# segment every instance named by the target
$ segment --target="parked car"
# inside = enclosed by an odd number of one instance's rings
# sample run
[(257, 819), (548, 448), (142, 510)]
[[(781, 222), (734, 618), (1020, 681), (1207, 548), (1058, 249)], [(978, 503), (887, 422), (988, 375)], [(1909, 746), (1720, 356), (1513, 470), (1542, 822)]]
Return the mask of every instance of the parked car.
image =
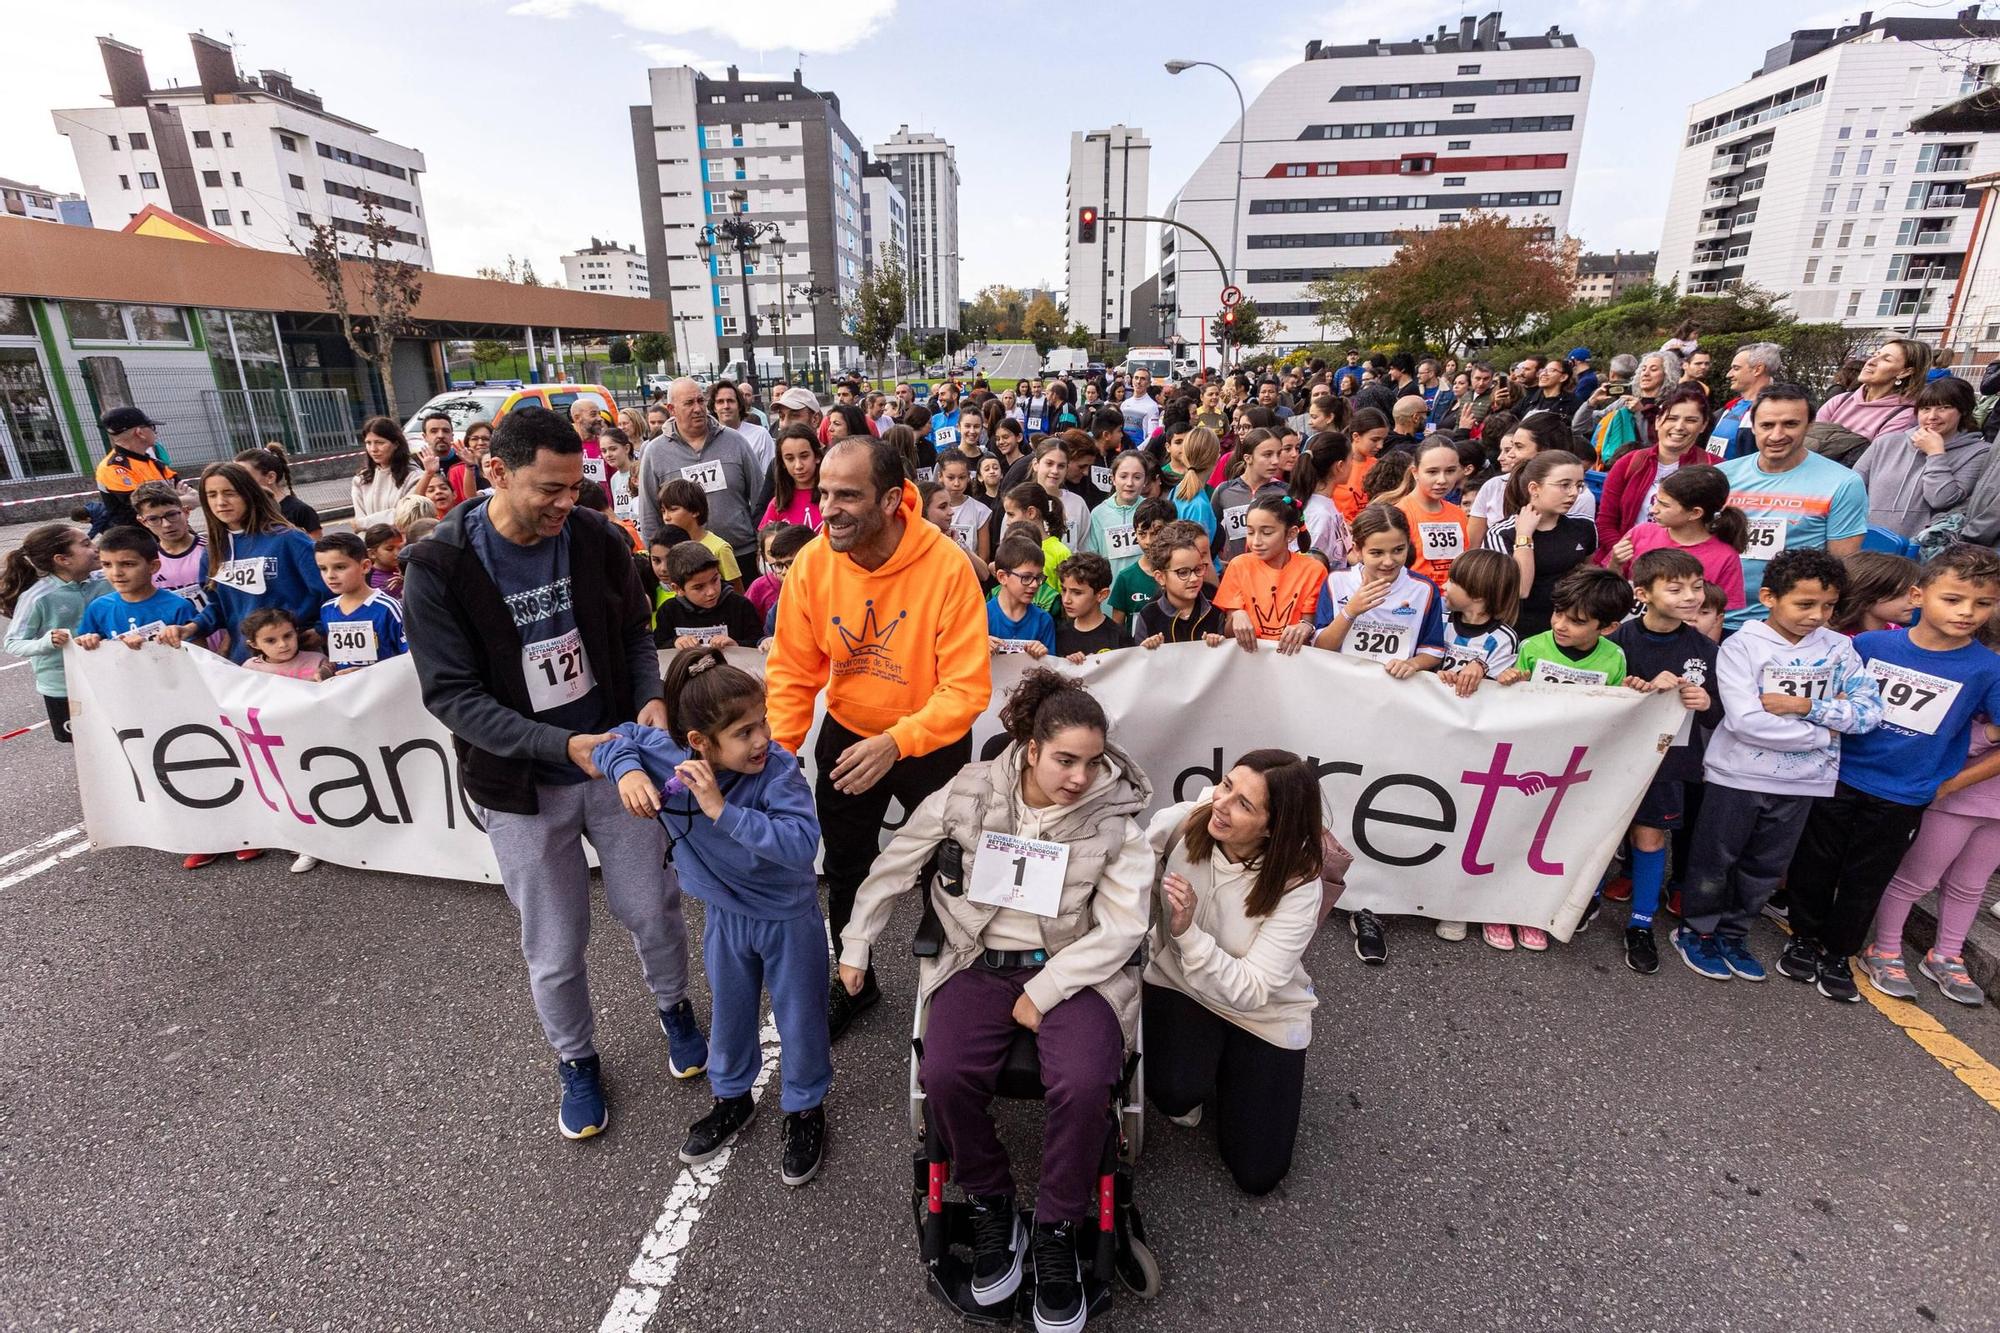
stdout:
[(1050, 351), (1043, 364), (1040, 374), (1047, 376), (1081, 372), (1086, 368), (1087, 354), (1085, 350), (1076, 348), (1055, 348)]
[(616, 417), (615, 399), (608, 389), (595, 384), (520, 384), (512, 382), (488, 382), (435, 395), (403, 424), (406, 437), (414, 447), (422, 442), (422, 420), (433, 412), (442, 411), (452, 418), (455, 440), (462, 440), (466, 426), (481, 419), (497, 423), (508, 412), (523, 405), (543, 406), (567, 418), (571, 405), (581, 397), (595, 400), (604, 416)]

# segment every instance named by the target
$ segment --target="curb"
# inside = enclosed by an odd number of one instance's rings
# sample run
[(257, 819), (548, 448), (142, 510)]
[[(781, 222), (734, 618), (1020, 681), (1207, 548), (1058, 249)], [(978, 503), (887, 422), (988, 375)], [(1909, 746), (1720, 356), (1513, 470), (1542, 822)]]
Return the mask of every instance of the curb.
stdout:
[[(1989, 911), (1983, 904), (1968, 934), (1964, 950), (1964, 963), (1973, 980), (1987, 992), (1990, 1003), (2000, 1003), (2000, 928)], [(1935, 910), (1927, 901), (1917, 905), (1906, 921), (1904, 934), (1907, 945), (1927, 952), (1935, 944), (1938, 924)]]

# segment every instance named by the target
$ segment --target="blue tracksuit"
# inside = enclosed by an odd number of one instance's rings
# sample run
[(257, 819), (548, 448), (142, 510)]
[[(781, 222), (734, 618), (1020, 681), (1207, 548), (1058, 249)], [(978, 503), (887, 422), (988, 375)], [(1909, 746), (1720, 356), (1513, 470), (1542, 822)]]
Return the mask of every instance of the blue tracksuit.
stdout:
[[(749, 1092), (760, 1069), (759, 993), (767, 990), (782, 1044), (782, 1107), (788, 1113), (820, 1106), (832, 1079), (826, 1003), (828, 953), (815, 869), (820, 833), (811, 790), (794, 755), (773, 743), (763, 773), (717, 772), (725, 804), (721, 819), (710, 821), (689, 794), (665, 796), (660, 820), (673, 840), (672, 856), (682, 887), (705, 903), (703, 953), (712, 996), (709, 1078), (716, 1097), (735, 1097)], [(636, 771), (662, 785), (691, 753), (661, 729), (626, 722), (593, 752), (593, 762), (614, 781)]]
[(207, 559), (208, 603), (196, 621), (202, 638), (217, 629), (227, 629), (232, 636), (230, 658), (241, 664), (249, 654), (239, 627), (250, 612), (269, 606), (288, 611), (301, 633), (315, 629), (328, 591), (316, 566), (313, 539), (303, 532), (289, 525), (263, 533), (230, 533), (226, 552), (209, 551)]

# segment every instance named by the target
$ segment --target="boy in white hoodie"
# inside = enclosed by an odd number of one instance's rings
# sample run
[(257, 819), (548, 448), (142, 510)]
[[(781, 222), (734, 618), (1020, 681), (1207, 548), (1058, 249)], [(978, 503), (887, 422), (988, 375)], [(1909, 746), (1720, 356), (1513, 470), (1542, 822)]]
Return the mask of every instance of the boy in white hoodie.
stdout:
[(1769, 619), (1750, 621), (1721, 645), (1716, 677), (1725, 715), (1708, 744), (1704, 761), (1705, 793), (1695, 828), (1683, 890), (1683, 924), (1671, 939), (1688, 968), (1712, 980), (1764, 981), (1768, 973), (1745, 947), (1749, 927), (1776, 888), (1798, 842), (1814, 798), (1833, 794), (1839, 773), (1840, 735), (1867, 732), (1879, 722), (1882, 710), (1876, 681), (1866, 671), (1850, 640), (1826, 626), (1847, 584), (1843, 562), (1820, 549), (1785, 550), (1765, 567), (1759, 597)]

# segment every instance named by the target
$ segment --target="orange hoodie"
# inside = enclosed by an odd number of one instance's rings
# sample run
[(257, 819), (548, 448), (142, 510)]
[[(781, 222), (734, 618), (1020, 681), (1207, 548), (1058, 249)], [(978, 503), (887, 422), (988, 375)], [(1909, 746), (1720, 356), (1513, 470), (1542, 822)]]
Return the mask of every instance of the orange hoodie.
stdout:
[(823, 533), (798, 552), (778, 603), (775, 640), (767, 662), (768, 716), (775, 741), (797, 754), (812, 724), (815, 698), (824, 685), (829, 715), (864, 738), (889, 733), (903, 758), (929, 753), (965, 735), (991, 698), (990, 650), (985, 609), (971, 564), (947, 536), (920, 517), (918, 490), (906, 481), (900, 511), (906, 533), (883, 567), (871, 572), (831, 548)]

